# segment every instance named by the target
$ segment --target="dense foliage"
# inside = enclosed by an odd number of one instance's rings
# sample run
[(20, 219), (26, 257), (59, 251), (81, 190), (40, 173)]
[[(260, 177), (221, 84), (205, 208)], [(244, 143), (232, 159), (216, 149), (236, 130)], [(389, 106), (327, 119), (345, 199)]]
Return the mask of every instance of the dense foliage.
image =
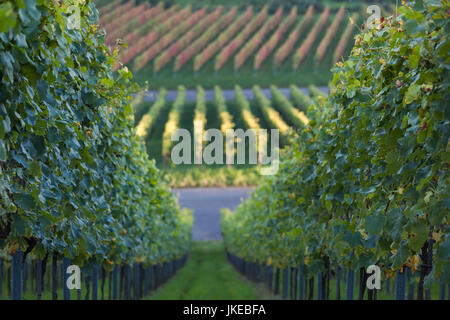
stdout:
[(338, 265), (358, 269), (375, 263), (382, 268), (384, 277), (408, 266), (413, 272), (420, 268), (420, 282), (443, 276), (444, 283), (450, 283), (450, 241), (449, 138), (449, 48), (448, 1), (420, 0), (406, 3), (399, 9), (399, 18), (381, 18), (374, 29), (364, 30), (356, 39), (350, 58), (336, 65), (330, 96), (323, 106), (313, 105), (308, 109), (309, 126), (298, 135), (283, 162), (278, 174), (265, 182), (234, 213), (224, 212), (222, 225), (228, 250), (250, 261), (256, 260), (282, 267), (306, 264), (305, 271), (311, 275), (324, 271), (327, 265)]
[[(107, 266), (116, 263), (137, 261), (151, 263), (166, 261), (183, 255), (189, 246), (191, 217), (187, 212), (181, 212), (172, 193), (162, 184), (158, 182), (159, 174), (153, 162), (149, 160), (144, 146), (134, 132), (134, 121), (130, 105), (131, 95), (138, 88), (131, 82), (132, 74), (124, 67), (115, 77), (110, 71), (116, 59), (104, 44), (105, 34), (97, 26), (98, 13), (91, 1), (64, 1), (21, 0), (17, 1), (0, 1), (0, 60), (2, 65), (0, 79), (0, 254), (12, 254), (19, 249), (42, 258), (48, 253), (58, 253), (80, 264), (87, 261), (97, 261)], [(78, 21), (74, 7), (80, 12)]]

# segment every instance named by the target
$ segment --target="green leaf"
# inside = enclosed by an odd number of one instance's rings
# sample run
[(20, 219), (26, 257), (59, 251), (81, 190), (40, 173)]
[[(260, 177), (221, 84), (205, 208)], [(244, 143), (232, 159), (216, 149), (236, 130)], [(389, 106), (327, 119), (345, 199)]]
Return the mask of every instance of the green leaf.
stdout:
[[(419, 191), (432, 179), (434, 172), (432, 165), (427, 167), (423, 168), (417, 172), (419, 173), (419, 172), (424, 176), (420, 181), (416, 188), (417, 191)], [(425, 174), (422, 174), (423, 173)]]
[(397, 251), (393, 256), (392, 259), (393, 259), (393, 263), (392, 268), (395, 269), (400, 268), (406, 261), (409, 255), (409, 251), (406, 245), (401, 245), (399, 249)]
[(5, 145), (3, 140), (0, 140), (0, 161), (6, 161), (7, 157), (7, 155)]
[(13, 224), (13, 228), (15, 235), (19, 236), (23, 236), (25, 233), (26, 223), (19, 215), (15, 214), (13, 216), (12, 214)]
[(414, 10), (420, 11), (424, 9), (423, 2), (423, 0), (415, 0), (414, 5)]
[(414, 84), (409, 87), (407, 92), (404, 97), (404, 102), (405, 104), (409, 104), (418, 99), (420, 91), (420, 86), (416, 84)]
[(413, 52), (409, 57), (408, 61), (409, 61), (410, 68), (415, 69), (417, 66), (420, 59), (420, 46), (416, 46), (413, 50)]
[(409, 226), (407, 226), (410, 231), (410, 232), (414, 233), (415, 236), (410, 239), (410, 243), (413, 250), (419, 251), (427, 239), (428, 237), (429, 231), (429, 227), (426, 222), (427, 221), (421, 220), (417, 221), (413, 221)]
[(41, 167), (39, 161), (33, 160), (35, 161), (31, 161), (29, 165), (30, 167), (30, 171), (33, 176), (40, 178), (42, 174), (41, 169)]
[(437, 256), (442, 260), (445, 261), (445, 260), (450, 258), (450, 238), (445, 241), (441, 243), (440, 244), (436, 252)]
[(27, 193), (18, 193), (14, 195), (15, 202), (23, 209), (26, 210), (31, 210), (35, 208), (36, 204), (34, 199), (32, 195)]
[(17, 22), (17, 16), (15, 12), (13, 10), (12, 4), (9, 2), (5, 2), (7, 3), (0, 4), (0, 32), (6, 32), (11, 28), (15, 27)]
[(375, 213), (368, 216), (367, 217), (365, 221), (365, 230), (370, 233), (377, 234), (381, 234), (382, 229), (384, 224), (385, 218), (384, 216), (378, 213)]
[(131, 104), (127, 103), (124, 107), (125, 114), (127, 115), (131, 115), (133, 112), (133, 108), (132, 110)]
[(327, 200), (325, 204), (326, 204), (326, 207), (328, 211), (331, 211), (332, 209), (332, 202)]
[(27, 44), (25, 35), (21, 33), (20, 33), (16, 36), (17, 46), (20, 48), (27, 48), (28, 46)]
[(22, 71), (25, 76), (31, 81), (33, 85), (36, 85), (36, 81), (41, 78), (35, 67), (30, 64), (26, 64), (22, 66)]
[(24, 9), (25, 7), (25, 5), (24, 0), (16, 0), (17, 7), (20, 9)]
[(441, 7), (442, 5), (441, 1), (439, 0), (423, 0), (423, 2), (430, 6), (437, 7)]

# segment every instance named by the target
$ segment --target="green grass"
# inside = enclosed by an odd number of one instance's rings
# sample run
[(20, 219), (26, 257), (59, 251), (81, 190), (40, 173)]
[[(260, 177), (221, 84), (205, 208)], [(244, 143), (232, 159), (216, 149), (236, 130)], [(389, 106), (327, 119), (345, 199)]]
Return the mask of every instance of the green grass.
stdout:
[[(164, 285), (158, 289), (146, 299), (162, 300), (171, 299), (177, 300), (190, 299), (194, 300), (199, 299), (212, 300), (223, 299), (229, 300), (238, 299), (281, 299), (281, 293), (283, 292), (282, 279), (282, 272), (280, 272), (279, 290), (280, 294), (276, 295), (268, 291), (264, 285), (260, 283), (251, 282), (233, 268), (226, 258), (222, 241), (209, 241), (205, 242), (194, 242), (191, 251), (191, 255), (186, 265), (171, 279)], [(391, 279), (390, 293), (388, 294), (382, 283), (382, 290), (378, 291), (377, 296), (378, 300), (394, 300), (395, 281)], [(330, 300), (336, 299), (336, 278), (330, 279)], [(431, 289), (431, 299), (436, 300), (439, 296), (439, 283), (433, 282)], [(345, 300), (346, 294), (346, 287), (344, 279), (341, 282), (341, 300)], [(358, 278), (355, 276), (354, 300), (358, 300)], [(317, 300), (317, 278), (315, 278), (314, 286), (314, 300)], [(367, 289), (364, 298), (367, 301)], [(417, 285), (415, 290), (415, 298), (417, 294)]]
[(232, 300), (241, 299), (248, 300), (277, 298), (272, 295), (261, 285), (252, 283), (239, 274), (228, 262), (225, 255), (223, 244), (221, 241), (209, 241), (205, 242), (194, 242), (191, 251), (191, 255), (187, 263), (173, 278), (146, 299), (163, 300), (171, 299), (178, 300), (196, 300), (200, 299), (209, 300)]
[(195, 75), (192, 70), (192, 62), (187, 63), (180, 72), (174, 74), (171, 69), (172, 65), (168, 64), (170, 68), (166, 67), (154, 77), (151, 63), (141, 70), (134, 74), (136, 81), (143, 86), (147, 80), (151, 89), (156, 90), (162, 87), (169, 89), (176, 89), (178, 85), (183, 84), (189, 89), (194, 89), (197, 85), (201, 85), (206, 89), (212, 89), (215, 85), (219, 85), (223, 89), (231, 89), (237, 84), (245, 88), (255, 85), (259, 85), (262, 87), (268, 87), (273, 84), (282, 87), (286, 87), (293, 83), (299, 86), (305, 86), (312, 84), (319, 86), (327, 85), (331, 79), (330, 65), (317, 69), (313, 65), (304, 63), (297, 72), (293, 72), (290, 65), (291, 59), (283, 65), (283, 69), (274, 74), (272, 70), (269, 71), (265, 69), (255, 74), (252, 68), (253, 60), (247, 61), (243, 68), (235, 74), (232, 67), (229, 66), (229, 61), (215, 76), (212, 65), (212, 61), (210, 61)]

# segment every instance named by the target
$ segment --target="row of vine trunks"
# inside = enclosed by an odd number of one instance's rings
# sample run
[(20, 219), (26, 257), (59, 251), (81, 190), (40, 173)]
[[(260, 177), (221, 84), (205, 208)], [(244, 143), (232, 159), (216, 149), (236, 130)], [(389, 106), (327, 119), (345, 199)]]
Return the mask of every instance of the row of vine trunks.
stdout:
[[(367, 290), (367, 299), (376, 301), (379, 291), (375, 289), (371, 290), (366, 288), (367, 273), (361, 268), (358, 277), (355, 270), (338, 266), (334, 268), (329, 267), (327, 271), (308, 278), (304, 274), (301, 266), (286, 268), (282, 269), (272, 265), (267, 265), (258, 261), (250, 262), (226, 250), (228, 260), (236, 270), (246, 277), (250, 281), (262, 283), (267, 287), (268, 291), (276, 295), (281, 294), (282, 299), (299, 300), (329, 300), (331, 291), (330, 284), (330, 279), (335, 278), (335, 293), (334, 298), (337, 300), (354, 300), (355, 296), (355, 284), (358, 284), (358, 299), (363, 300)], [(384, 289), (387, 294), (394, 294), (395, 300), (415, 300), (415, 284), (407, 284), (411, 274), (409, 269), (405, 268), (402, 272), (398, 271), (392, 286), (390, 277), (384, 282)], [(444, 301), (446, 294), (446, 286), (441, 280), (439, 290), (439, 299)], [(431, 300), (431, 289), (425, 289), (425, 300)], [(450, 299), (450, 285), (447, 288), (447, 298)], [(345, 295), (342, 293), (345, 285)]]
[[(116, 264), (107, 270), (95, 262), (81, 267), (81, 287), (85, 286), (84, 290), (75, 289), (78, 300), (97, 300), (142, 299), (169, 280), (178, 270), (184, 266), (187, 260), (187, 253), (180, 258), (154, 265), (145, 265), (144, 263)], [(62, 299), (70, 301), (71, 291), (66, 284), (70, 274), (64, 272), (70, 265), (70, 260), (59, 255), (48, 255), (46, 259), (26, 259), (23, 252), (19, 250), (13, 255), (10, 263), (5, 263), (4, 259), (0, 257), (0, 298), (5, 297), (15, 300), (22, 300), (25, 294), (35, 295), (36, 300), (42, 300), (44, 292), (50, 292), (52, 300), (58, 300), (58, 290), (63, 289)], [(7, 283), (5, 293), (2, 283)], [(105, 295), (105, 287), (107, 290)]]

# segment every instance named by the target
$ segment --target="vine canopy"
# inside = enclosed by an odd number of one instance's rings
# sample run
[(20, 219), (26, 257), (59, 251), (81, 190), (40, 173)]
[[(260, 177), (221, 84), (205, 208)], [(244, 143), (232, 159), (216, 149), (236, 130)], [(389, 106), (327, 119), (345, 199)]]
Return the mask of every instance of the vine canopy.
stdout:
[(117, 59), (104, 44), (105, 33), (97, 27), (98, 13), (92, 1), (65, 1), (20, 0), (16, 1), (0, 1), (0, 118), (0, 248), (13, 254), (18, 248), (42, 256), (49, 252), (56, 252), (80, 262), (93, 259), (107, 263), (136, 260), (152, 263), (182, 255), (189, 242), (189, 218), (184, 218), (174, 198), (164, 185), (158, 182), (159, 174), (153, 162), (149, 160), (142, 141), (135, 136), (132, 109), (129, 102), (138, 88), (132, 81), (132, 74), (125, 67), (113, 74), (111, 69)]

